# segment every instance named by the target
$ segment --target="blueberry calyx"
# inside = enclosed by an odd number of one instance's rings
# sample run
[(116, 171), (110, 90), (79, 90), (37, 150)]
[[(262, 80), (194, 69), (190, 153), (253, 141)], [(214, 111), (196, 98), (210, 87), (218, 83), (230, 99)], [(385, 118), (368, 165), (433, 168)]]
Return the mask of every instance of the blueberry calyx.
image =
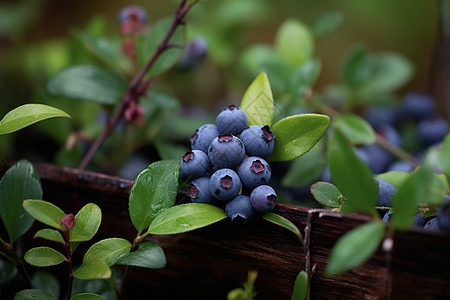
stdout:
[(260, 160), (256, 160), (252, 162), (252, 165), (250, 169), (256, 173), (257, 174), (261, 172), (264, 172), (265, 169), (263, 164)]
[(271, 131), (268, 125), (266, 125), (261, 128), (263, 136), (264, 139), (269, 142), (273, 140), (275, 138), (275, 134)]
[(195, 185), (191, 183), (190, 185), (189, 183), (188, 190), (188, 196), (192, 198), (196, 198), (198, 193), (198, 189)]
[(237, 108), (236, 107), (234, 104), (232, 104), (227, 107), (229, 110), (233, 110)]
[(218, 137), (218, 141), (221, 142), (228, 142), (232, 141), (233, 137), (231, 134), (220, 134)]
[(223, 188), (230, 189), (232, 186), (232, 180), (231, 176), (227, 175), (221, 178), (221, 184)]
[(277, 201), (277, 196), (273, 194), (271, 194), (267, 196), (267, 198), (269, 205), (274, 205)]
[(185, 161), (186, 162), (192, 159), (193, 159), (194, 155), (195, 154), (191, 151), (189, 151), (185, 153), (182, 158), (184, 162)]
[(198, 136), (198, 128), (192, 136), (191, 136), (189, 140), (191, 144), (194, 143), (195, 139), (196, 140)]

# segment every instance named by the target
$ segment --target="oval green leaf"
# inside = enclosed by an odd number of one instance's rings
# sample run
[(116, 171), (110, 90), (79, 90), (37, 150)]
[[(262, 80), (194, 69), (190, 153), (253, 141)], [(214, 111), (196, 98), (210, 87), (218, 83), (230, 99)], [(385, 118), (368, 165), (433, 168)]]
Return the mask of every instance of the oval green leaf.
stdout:
[(341, 115), (337, 117), (333, 120), (333, 126), (340, 129), (340, 130), (351, 143), (355, 145), (362, 144), (371, 144), (375, 142), (376, 138), (375, 132), (371, 126), (367, 121), (360, 117), (356, 115), (352, 114), (347, 114), (345, 115)]
[(57, 265), (65, 261), (66, 257), (55, 249), (49, 247), (41, 246), (43, 247), (38, 247), (30, 249), (24, 256), (25, 261), (30, 264), (39, 267), (44, 267)]
[(327, 154), (330, 172), (333, 182), (342, 194), (349, 202), (352, 207), (369, 213), (375, 216), (377, 213), (375, 207), (377, 202), (378, 188), (377, 184), (374, 179), (374, 175), (367, 165), (360, 160), (346, 140), (343, 134), (338, 130), (334, 128), (329, 134)]
[(98, 260), (104, 263), (109, 267), (115, 264), (118, 259), (123, 255), (129, 253), (131, 246), (130, 242), (122, 238), (109, 238), (100, 241), (91, 246), (85, 254), (83, 260), (83, 264), (90, 264), (91, 261), (96, 261)]
[(46, 291), (57, 297), (60, 295), (60, 284), (56, 276), (48, 272), (42, 271), (38, 271), (33, 273), (32, 278), (32, 287), (35, 288)]
[(92, 293), (80, 293), (75, 295), (70, 298), (72, 300), (105, 300), (105, 298), (100, 295)]
[(320, 73), (321, 67), (321, 60), (314, 58), (308, 60), (303, 63), (296, 69), (291, 77), (291, 89), (293, 94), (303, 97), (307, 88), (313, 86), (318, 77)]
[(106, 279), (111, 277), (112, 273), (111, 269), (102, 261), (94, 259), (93, 259), (88, 262), (83, 262), (83, 264), (76, 270), (75, 270), (73, 274), (75, 278), (86, 280), (93, 279), (102, 278)]
[(101, 210), (96, 204), (92, 203), (88, 203), (76, 214), (75, 218), (76, 222), (74, 227), (70, 232), (70, 238), (69, 238), (71, 242), (78, 242), (87, 241), (91, 239), (96, 233), (100, 225), (102, 217)]
[(379, 221), (364, 224), (355, 228), (348, 232), (339, 239), (333, 247), (325, 271), (326, 275), (333, 275), (345, 272), (352, 268), (361, 264), (371, 257), (378, 248), (384, 236), (385, 228), (384, 222)]
[(275, 47), (279, 58), (293, 65), (299, 65), (312, 57), (314, 50), (314, 38), (310, 29), (301, 22), (295, 19), (287, 19), (280, 27), (277, 32), (275, 39)]
[(346, 58), (344, 65), (343, 71), (344, 83), (351, 89), (357, 89), (363, 87), (371, 78), (373, 74), (373, 70), (372, 59), (370, 54), (366, 47), (358, 45), (351, 49)]
[(174, 205), (177, 193), (180, 164), (178, 160), (162, 160), (151, 164), (138, 175), (131, 190), (129, 201), (129, 212), (131, 220), (139, 235), (147, 228), (157, 215), (166, 209)]
[(314, 24), (312, 29), (315, 37), (321, 37), (333, 31), (342, 23), (343, 19), (343, 13), (338, 11), (333, 11), (335, 12), (330, 12), (326, 13), (319, 17), (319, 18)]
[(137, 251), (132, 252), (126, 254), (122, 256), (117, 260), (116, 264), (122, 265), (126, 265), (156, 269), (164, 268), (166, 264), (166, 258), (163, 249), (159, 245), (151, 241), (147, 241), (140, 244)]
[(176, 234), (186, 232), (210, 225), (211, 224), (221, 221), (227, 217), (223, 209), (209, 204), (201, 203), (188, 203), (169, 208), (157, 216), (150, 225), (147, 233), (154, 234)]
[(64, 245), (65, 243), (60, 231), (54, 229), (44, 228), (46, 229), (42, 229), (36, 232), (33, 238), (42, 238), (53, 241), (58, 242)]
[(425, 163), (424, 165), (415, 170), (401, 185), (396, 193), (392, 196), (392, 208), (394, 212), (391, 218), (391, 223), (396, 230), (408, 230), (411, 226), (413, 222), (414, 216), (418, 211), (418, 206), (420, 202), (424, 202), (432, 192), (433, 172)]
[(40, 121), (56, 117), (64, 117), (71, 118), (68, 114), (58, 109), (51, 106), (40, 104), (25, 104), (12, 110), (6, 114), (0, 122), (0, 135), (9, 133), (14, 132)]
[(65, 69), (51, 78), (47, 86), (47, 89), (50, 94), (75, 99), (81, 99), (107, 105), (113, 105), (119, 102), (127, 88), (125, 82), (117, 75), (92, 65), (78, 65)]
[(248, 119), (248, 126), (255, 125), (260, 125), (262, 126), (267, 125), (271, 125), (273, 117), (274, 105), (272, 92), (267, 74), (262, 71), (250, 85), (247, 89), (245, 93), (241, 102), (240, 107), (246, 114)]
[(42, 199), (43, 193), (39, 176), (34, 167), (31, 163), (25, 160), (20, 160), (6, 171), (0, 182), (0, 217), (6, 229), (10, 239), (11, 244), (17, 240), (21, 236), (30, 229), (35, 219), (24, 210), (23, 205), (24, 200), (29, 198)]
[(273, 153), (269, 157), (269, 161), (289, 161), (301, 156), (307, 152), (320, 140), (327, 130), (330, 123), (330, 118), (325, 115), (307, 113), (284, 118), (273, 125), (271, 129), (275, 134), (275, 145)]
[(37, 220), (47, 225), (59, 230), (64, 231), (66, 230), (65, 226), (61, 225), (60, 219), (66, 215), (60, 208), (53, 204), (49, 202), (41, 200), (24, 200), (23, 206), (27, 212)]
[(305, 271), (301, 271), (297, 276), (294, 285), (294, 290), (292, 296), (291, 295), (291, 300), (304, 300), (307, 292), (308, 284), (308, 275)]
[(326, 182), (318, 182), (313, 184), (310, 189), (312, 194), (317, 201), (325, 207), (336, 208), (340, 207), (341, 204), (340, 197), (343, 197), (337, 187), (330, 183)]
[(262, 216), (264, 219), (268, 221), (284, 228), (294, 233), (298, 238), (301, 242), (303, 245), (303, 237), (300, 231), (295, 224), (294, 224), (289, 220), (281, 216), (271, 212), (268, 212)]
[(47, 300), (59, 300), (55, 296), (48, 292), (43, 290), (35, 289), (25, 289), (27, 290), (22, 290), (15, 294), (14, 299), (15, 300), (34, 300), (38, 299)]

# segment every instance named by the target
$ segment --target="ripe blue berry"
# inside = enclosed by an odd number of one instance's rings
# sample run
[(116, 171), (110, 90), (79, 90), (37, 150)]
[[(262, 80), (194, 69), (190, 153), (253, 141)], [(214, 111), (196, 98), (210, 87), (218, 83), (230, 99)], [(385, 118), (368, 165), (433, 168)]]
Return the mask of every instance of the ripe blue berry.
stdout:
[(372, 127), (377, 128), (384, 124), (388, 124), (392, 126), (395, 126), (399, 120), (400, 114), (399, 108), (390, 106), (381, 106), (377, 107), (371, 107), (366, 110), (364, 114), (364, 119), (370, 123)]
[(240, 138), (244, 144), (245, 149), (248, 156), (256, 156), (264, 158), (268, 157), (273, 151), (274, 147), (274, 142), (275, 134), (271, 131), (267, 125), (266, 126), (252, 125), (241, 132)]
[(218, 130), (220, 134), (231, 134), (235, 135), (239, 134), (246, 128), (248, 124), (248, 120), (246, 115), (244, 111), (243, 111), (238, 107), (232, 104), (226, 108), (224, 108), (222, 112), (219, 113), (216, 119), (216, 125)]
[(196, 178), (201, 177), (206, 173), (210, 165), (209, 157), (203, 151), (197, 150), (193, 150), (187, 152), (182, 156), (180, 168), (180, 173), (179, 178), (182, 180), (192, 179)]
[(429, 117), (435, 113), (436, 106), (435, 100), (431, 95), (427, 94), (413, 93), (408, 93), (404, 98), (402, 102), (402, 111), (403, 117), (415, 120), (420, 120)]
[(187, 44), (184, 51), (183, 55), (178, 65), (181, 69), (189, 69), (195, 67), (201, 60), (205, 58), (207, 53), (208, 47), (207, 41), (202, 38), (196, 38)]
[(387, 172), (393, 171), (406, 172), (414, 171), (415, 167), (411, 162), (404, 160), (397, 160), (390, 164), (386, 171)]
[(425, 224), (424, 229), (427, 230), (437, 232), (441, 231), (441, 230), (438, 225), (436, 216), (431, 219)]
[(209, 188), (209, 184), (210, 178), (205, 176), (206, 177), (202, 177), (194, 179), (187, 187), (187, 194), (191, 199), (193, 202), (200, 203), (204, 203), (215, 204), (218, 202), (217, 201), (212, 195)]
[(245, 156), (245, 149), (243, 144), (241, 140), (237, 137), (230, 134), (221, 134), (211, 142), (208, 149), (208, 154), (212, 167), (213, 171), (223, 168), (227, 168), (234, 169), (237, 165), (241, 163)]
[(393, 210), (391, 209), (388, 211), (387, 211), (383, 217), (382, 221), (385, 223), (388, 223), (390, 220), (391, 216), (393, 212)]
[(271, 211), (276, 204), (278, 199), (276, 194), (273, 188), (267, 185), (260, 185), (253, 190), (250, 195), (250, 200), (252, 205), (255, 210), (261, 213), (265, 213)]
[(430, 146), (438, 143), (442, 141), (449, 132), (449, 125), (446, 119), (439, 117), (434, 118), (428, 118), (420, 121), (417, 125), (417, 135), (420, 141), (426, 146)]
[(396, 193), (397, 189), (397, 187), (386, 181), (382, 179), (375, 177), (375, 179), (378, 183), (378, 191), (377, 206), (384, 207), (390, 207), (391, 205), (391, 201), (392, 195)]
[(225, 207), (225, 211), (228, 217), (231, 219), (232, 223), (240, 224), (244, 224), (249, 220), (255, 215), (255, 211), (252, 205), (248, 196), (244, 195), (239, 195), (234, 198), (226, 203)]
[(216, 125), (212, 124), (204, 124), (196, 130), (196, 132), (192, 135), (190, 139), (191, 147), (192, 150), (200, 150), (206, 153), (208, 152), (208, 148), (211, 141), (215, 139), (219, 134)]
[(241, 180), (242, 184), (248, 188), (253, 189), (259, 186), (264, 184), (268, 184), (271, 177), (271, 170), (269, 164), (263, 159), (255, 156), (251, 156), (244, 159), (240, 165), (238, 169), (238, 174)]
[(237, 173), (230, 169), (224, 168), (218, 170), (214, 172), (210, 179), (209, 184), (209, 188), (211, 193), (215, 198), (219, 200), (226, 201), (230, 200), (237, 196), (241, 188), (241, 181)]
[(130, 5), (121, 9), (118, 15), (118, 23), (122, 23), (126, 21), (140, 22), (144, 24), (146, 23), (148, 18), (146, 10), (142, 7), (137, 5)]
[(439, 208), (436, 217), (439, 228), (448, 233), (450, 233), (450, 201), (448, 200), (442, 204)]

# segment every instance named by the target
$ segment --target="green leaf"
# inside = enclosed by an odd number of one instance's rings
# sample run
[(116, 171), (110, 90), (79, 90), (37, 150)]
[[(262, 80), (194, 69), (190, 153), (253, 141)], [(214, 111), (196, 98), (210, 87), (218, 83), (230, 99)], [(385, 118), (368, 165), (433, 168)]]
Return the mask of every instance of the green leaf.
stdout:
[(37, 289), (27, 289), (19, 291), (14, 297), (14, 300), (37, 300), (35, 299), (44, 300), (58, 300), (58, 298), (57, 298), (50, 293), (49, 292)]
[(447, 134), (442, 143), (442, 146), (439, 152), (438, 156), (439, 162), (443, 172), (447, 178), (447, 180), (450, 184), (450, 134)]
[(11, 263), (0, 257), (0, 286), (1, 286), (6, 283), (12, 279), (17, 275), (18, 271), (16, 267)]
[(278, 56), (285, 61), (294, 65), (299, 65), (311, 58), (314, 52), (314, 38), (312, 33), (308, 27), (301, 22), (295, 19), (287, 19), (280, 27), (277, 32), (275, 39), (275, 46)]
[(77, 294), (71, 297), (70, 299), (73, 300), (105, 300), (105, 298), (100, 295), (92, 293), (80, 293), (82, 294)]
[(265, 63), (274, 61), (275, 57), (274, 49), (270, 46), (266, 45), (255, 45), (251, 46), (243, 52), (240, 59), (242, 64), (248, 69), (249, 69), (250, 73), (255, 75), (261, 73), (262, 67)]
[(20, 160), (6, 171), (0, 182), (0, 217), (8, 233), (11, 244), (31, 228), (34, 220), (23, 208), (23, 200), (30, 198), (34, 198), (41, 199), (43, 193), (38, 173), (36, 171), (31, 163), (25, 160)]
[(67, 68), (53, 76), (48, 83), (47, 88), (48, 92), (53, 95), (76, 99), (81, 99), (107, 105), (113, 105), (119, 102), (126, 91), (127, 87), (124, 81), (117, 75), (92, 65), (78, 65)]
[(279, 121), (270, 128), (276, 134), (274, 151), (269, 158), (270, 161), (287, 161), (292, 160), (301, 156), (310, 150), (322, 137), (325, 133), (330, 123), (330, 119), (327, 115), (311, 114), (306, 114), (294, 115), (285, 118)]
[(40, 104), (24, 104), (12, 110), (6, 114), (0, 122), (0, 135), (14, 132), (40, 121), (56, 117), (66, 117), (71, 118), (68, 114), (58, 109), (51, 106)]
[[(173, 19), (170, 17), (160, 21), (148, 31), (143, 33), (137, 43), (137, 59), (139, 68), (142, 68), (156, 52), (159, 45), (162, 42), (170, 28)], [(173, 67), (179, 60), (182, 54), (182, 49), (179, 47), (171, 47), (164, 51), (157, 59), (149, 71), (149, 76), (153, 77)], [(173, 35), (169, 41), (170, 44), (184, 45), (184, 33), (183, 26), (177, 28)]]
[(159, 245), (151, 241), (147, 241), (140, 244), (138, 250), (124, 255), (119, 258), (116, 264), (122, 265), (126, 265), (156, 269), (164, 268), (166, 264), (166, 258), (163, 249)]
[(115, 264), (118, 259), (123, 255), (129, 253), (131, 248), (131, 244), (126, 240), (122, 238), (109, 238), (100, 241), (91, 246), (85, 254), (83, 260), (83, 264), (93, 261), (99, 260), (105, 263), (109, 267)]
[(303, 237), (300, 231), (297, 227), (297, 226), (287, 219), (281, 216), (271, 212), (267, 212), (269, 213), (265, 213), (262, 217), (266, 220), (270, 222), (280, 226), (294, 233), (299, 239), (303, 244)]
[(66, 215), (60, 208), (53, 204), (49, 202), (41, 200), (26, 200), (23, 202), (23, 206), (27, 212), (37, 220), (47, 225), (59, 230), (64, 231), (66, 230), (66, 227), (60, 223), (60, 219)]
[(411, 172), (391, 171), (390, 172), (382, 173), (383, 174), (378, 174), (377, 177), (386, 181), (396, 186), (397, 187), (401, 186), (411, 174)]
[(417, 212), (418, 206), (420, 202), (424, 202), (424, 199), (428, 198), (431, 191), (430, 189), (433, 178), (433, 171), (425, 164), (413, 172), (398, 189), (398, 191), (393, 195), (392, 202), (392, 208), (394, 212), (391, 218), (393, 227), (397, 230), (408, 230), (413, 222), (414, 216)]
[(150, 225), (147, 233), (154, 234), (177, 234), (197, 229), (218, 222), (227, 217), (223, 209), (209, 204), (201, 203), (188, 203), (169, 208), (157, 216)]
[(355, 210), (342, 195), (335, 185), (327, 182), (318, 182), (313, 184), (310, 189), (312, 194), (317, 201), (321, 204), (326, 207), (334, 208), (338, 208), (340, 212), (345, 213), (351, 213), (355, 211)]
[(166, 209), (174, 205), (177, 193), (179, 173), (180, 164), (178, 160), (163, 160), (151, 164), (138, 175), (130, 192), (129, 207), (129, 212), (131, 220), (139, 235), (146, 229), (155, 218), (159, 214)]
[(321, 176), (326, 165), (326, 159), (324, 159), (324, 144), (319, 142), (312, 149), (302, 156), (292, 161), (288, 171), (282, 179), (281, 184), (284, 187), (296, 187), (300, 186), (309, 185)]
[(335, 30), (342, 22), (344, 17), (343, 18), (343, 13), (338, 11), (333, 11), (335, 12), (328, 12), (319, 17), (319, 18), (314, 24), (312, 30), (314, 34), (315, 37), (321, 37)]
[(245, 93), (241, 102), (240, 107), (246, 114), (248, 119), (248, 125), (262, 125), (260, 126), (268, 125), (270, 126), (272, 122), (274, 107), (272, 91), (270, 85), (266, 72), (261, 72), (258, 76), (250, 85), (247, 89)]
[(76, 214), (75, 218), (76, 224), (70, 232), (70, 236), (69, 240), (72, 242), (78, 242), (87, 241), (91, 239), (96, 233), (100, 225), (102, 217), (101, 210), (96, 204), (92, 203), (88, 203)]
[(372, 59), (368, 50), (363, 46), (359, 45), (351, 49), (346, 58), (343, 71), (344, 82), (349, 88), (353, 89), (357, 89), (362, 87), (369, 81), (372, 76), (373, 72), (373, 68)]
[(357, 227), (348, 232), (339, 239), (333, 247), (325, 271), (326, 275), (333, 275), (345, 272), (352, 268), (361, 264), (371, 257), (378, 248), (384, 236), (385, 226), (383, 222), (379, 221), (370, 222)]
[(382, 53), (372, 57), (372, 68), (373, 74), (364, 89), (374, 93), (390, 93), (401, 87), (409, 81), (413, 74), (413, 66), (411, 62), (404, 57), (396, 53)]
[(24, 258), (26, 262), (32, 265), (39, 267), (44, 267), (57, 265), (63, 262), (67, 259), (63, 254), (54, 249), (49, 247), (42, 246), (40, 247), (32, 248), (25, 254)]
[(32, 287), (36, 289), (44, 290), (50, 293), (56, 297), (59, 297), (60, 291), (60, 285), (58, 280), (55, 276), (50, 273), (41, 271), (38, 271), (33, 273), (32, 280)]
[(334, 124), (334, 127), (339, 128), (340, 130), (351, 143), (355, 145), (362, 144), (371, 144), (375, 142), (376, 138), (375, 132), (371, 126), (367, 121), (360, 117), (356, 115), (352, 114), (345, 114), (337, 117), (333, 120)]
[(377, 213), (375, 208), (377, 201), (378, 189), (377, 184), (374, 179), (374, 175), (367, 165), (360, 160), (346, 140), (340, 131), (335, 129), (329, 132), (328, 147), (328, 153), (327, 153), (330, 172), (333, 182), (349, 202), (352, 207), (370, 213), (375, 216)]
[(308, 275), (305, 271), (301, 271), (297, 276), (294, 285), (294, 289), (293, 293), (291, 297), (291, 300), (304, 300), (305, 298), (308, 286)]
[(303, 97), (305, 92), (307, 88), (313, 86), (318, 77), (320, 73), (321, 67), (321, 60), (314, 58), (308, 60), (303, 63), (296, 69), (291, 77), (291, 85), (292, 93), (299, 96)]
[(75, 278), (86, 280), (93, 279), (102, 278), (107, 279), (105, 278), (110, 278), (112, 274), (111, 270), (104, 262), (100, 260), (92, 259), (88, 263), (84, 263), (76, 270), (75, 270), (73, 274)]
[(42, 229), (36, 232), (33, 238), (42, 238), (53, 241), (58, 242), (64, 245), (65, 243), (60, 231), (52, 229), (46, 228), (44, 229)]

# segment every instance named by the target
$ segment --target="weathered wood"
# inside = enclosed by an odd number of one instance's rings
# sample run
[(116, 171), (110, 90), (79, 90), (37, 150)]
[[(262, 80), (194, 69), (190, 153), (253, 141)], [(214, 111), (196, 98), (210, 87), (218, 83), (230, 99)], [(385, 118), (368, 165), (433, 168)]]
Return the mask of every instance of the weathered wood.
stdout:
[[(290, 299), (294, 282), (298, 272), (305, 269), (305, 250), (294, 234), (259, 217), (244, 226), (233, 225), (227, 219), (210, 226), (187, 233), (167, 236), (152, 236), (148, 237), (163, 246), (167, 259), (167, 268), (156, 270), (134, 268), (131, 274), (129, 293), (130, 299), (142, 297), (142, 291), (149, 295), (158, 295), (164, 299), (225, 299), (228, 291), (242, 285), (249, 270), (256, 270), (258, 274), (256, 285), (259, 299)], [(314, 210), (302, 207), (278, 204), (274, 212), (292, 221), (304, 234), (310, 213), (310, 266), (315, 268), (311, 281), (311, 299), (388, 299), (449, 299), (450, 296), (450, 236), (433, 234), (417, 230), (396, 234), (394, 240), (394, 249), (390, 257), (381, 249), (366, 263), (338, 276), (326, 277), (324, 271), (332, 246), (346, 232), (370, 220), (368, 216), (357, 214), (340, 214)], [(122, 237), (131, 241), (136, 234), (128, 215), (128, 197), (133, 181), (91, 172), (40, 164), (35, 164), (44, 188), (44, 198), (55, 203), (68, 213), (77, 211), (88, 202), (95, 202), (102, 208), (103, 220), (96, 239), (108, 237)], [(0, 168), (0, 176), (6, 171), (7, 165)]]

